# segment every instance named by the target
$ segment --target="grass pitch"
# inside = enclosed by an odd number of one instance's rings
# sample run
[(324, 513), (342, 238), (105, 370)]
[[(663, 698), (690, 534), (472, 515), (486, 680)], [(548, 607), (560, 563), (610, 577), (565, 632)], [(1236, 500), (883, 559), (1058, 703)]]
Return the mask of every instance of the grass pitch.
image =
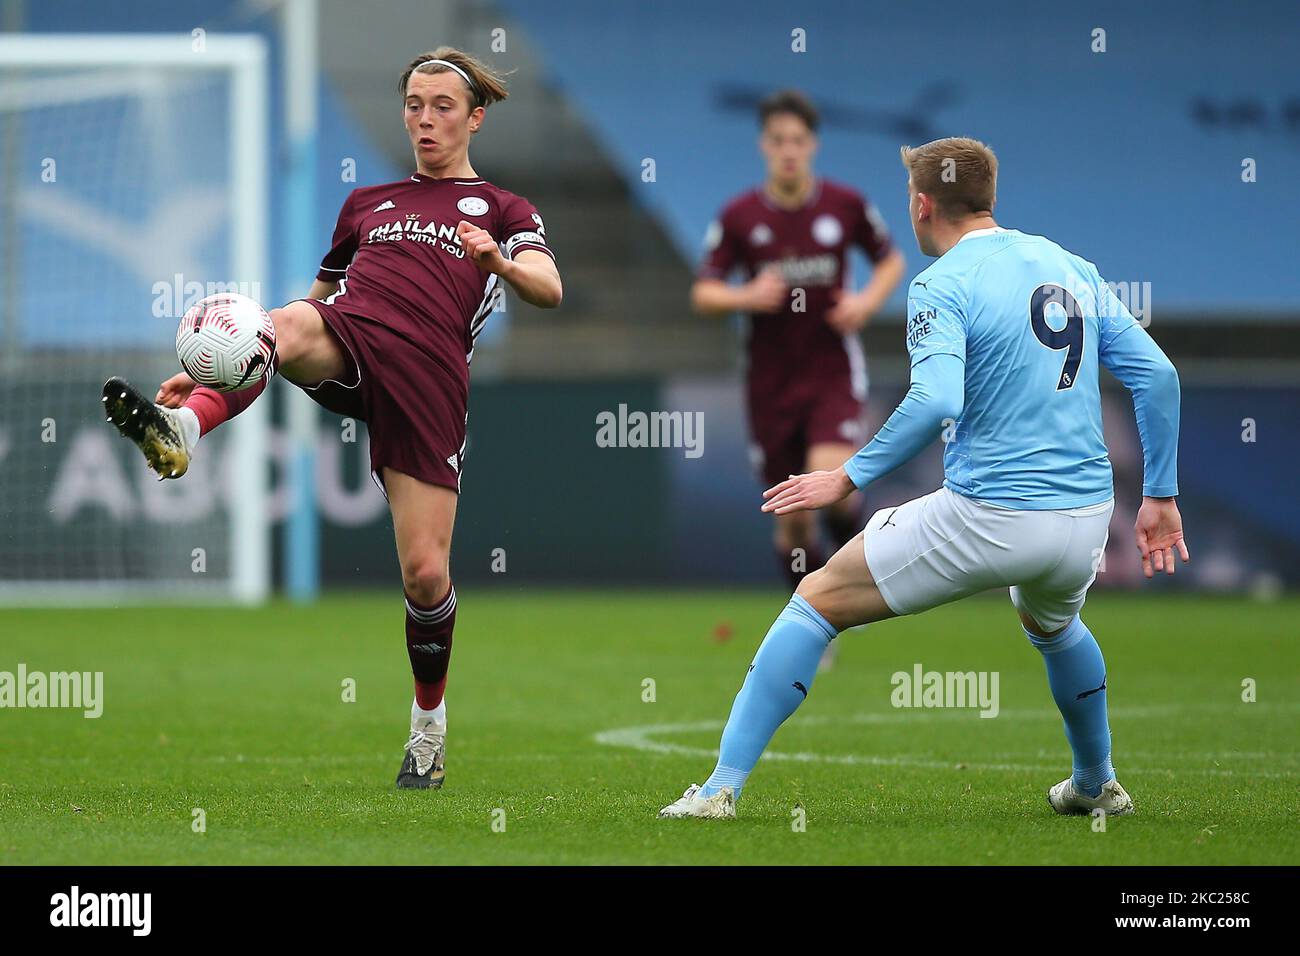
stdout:
[[(11, 864), (717, 864), (1039, 864), (1294, 864), (1300, 861), (1300, 654), (1294, 642), (1300, 599), (1269, 603), (1168, 595), (1093, 598), (1085, 614), (1107, 657), (1116, 767), (1139, 810), (1095, 833), (1087, 818), (1058, 818), (1047, 806), (1045, 791), (1069, 772), (1069, 754), (1038, 654), (1027, 644), (1004, 597), (974, 600), (843, 634), (837, 669), (818, 678), (809, 700), (777, 736), (746, 790), (737, 821), (658, 821), (656, 810), (709, 773), (718, 734), (754, 649), (787, 596), (774, 593), (512, 592), (478, 589), (461, 594), (450, 688), (447, 786), (441, 792), (398, 792), (392, 787), (406, 737), (411, 696), (399, 596), (333, 596), (313, 608), (0, 610), (0, 671), (103, 671), (105, 706), (99, 720), (68, 710), (0, 709), (0, 862)], [(1000, 714), (983, 720), (975, 710), (895, 709), (890, 676), (919, 664), (927, 671), (998, 671)], [(1256, 702), (1241, 700), (1247, 677), (1256, 682)], [(344, 701), (346, 680), (355, 681), (355, 702)]]

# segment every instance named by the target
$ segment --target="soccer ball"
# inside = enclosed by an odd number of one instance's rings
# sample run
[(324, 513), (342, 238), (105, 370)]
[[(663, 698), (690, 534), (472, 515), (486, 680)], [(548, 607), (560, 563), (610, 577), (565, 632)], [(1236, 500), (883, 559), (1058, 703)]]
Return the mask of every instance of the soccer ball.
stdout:
[(177, 354), (184, 371), (199, 384), (222, 391), (237, 391), (250, 387), (262, 379), (274, 359), (276, 344), (274, 326), (267, 312), (255, 300), (236, 293), (217, 293), (203, 298), (188, 310), (180, 321), (176, 341)]

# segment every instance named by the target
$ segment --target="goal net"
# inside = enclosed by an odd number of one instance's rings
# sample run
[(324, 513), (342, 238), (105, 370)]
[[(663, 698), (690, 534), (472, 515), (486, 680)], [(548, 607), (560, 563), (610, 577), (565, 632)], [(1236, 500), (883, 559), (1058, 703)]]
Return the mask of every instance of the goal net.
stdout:
[(212, 291), (238, 291), (264, 301), (267, 207), (266, 53), (261, 37), (208, 36), (196, 35), (0, 35), (0, 602), (38, 604), (165, 600), (259, 601), (268, 594), (270, 537), (267, 525), (267, 414), (262, 401), (204, 441), (183, 480), (158, 482), (134, 447), (105, 422), (99, 392), (109, 375), (120, 375), (151, 396), (160, 381), (180, 371), (173, 346), (176, 324), (188, 305)]

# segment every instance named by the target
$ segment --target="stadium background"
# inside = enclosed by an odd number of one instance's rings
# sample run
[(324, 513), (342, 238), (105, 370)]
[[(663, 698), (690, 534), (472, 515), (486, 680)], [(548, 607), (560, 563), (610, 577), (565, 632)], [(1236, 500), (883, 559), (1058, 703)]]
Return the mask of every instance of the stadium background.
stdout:
[[(1184, 390), (1180, 486), (1197, 562), (1163, 586), (1271, 594), (1300, 582), (1300, 509), (1295, 509), (1291, 439), (1300, 411), (1300, 274), (1293, 262), (1300, 193), (1300, 92), (1286, 47), (1295, 14), (1291, 3), (1096, 5), (1085, 13), (993, 3), (957, 13), (941, 5), (815, 4), (792, 13), (779, 1), (634, 4), (617, 10), (595, 0), (354, 4), (325, 0), (319, 5), (319, 111), (309, 243), (293, 240), (284, 193), (292, 149), (278, 77), (285, 44), (276, 4), (217, 0), (108, 4), (0, 2), (6, 32), (259, 33), (267, 42), (270, 161), (268, 306), (304, 293), (349, 189), (402, 177), (411, 160), (398, 121), (395, 76), (411, 55), (445, 41), (514, 72), (509, 100), (492, 108), (472, 152), (480, 174), (532, 199), (541, 210), (566, 283), (560, 311), (538, 312), (512, 297), (490, 323), (475, 357), (466, 481), (457, 523), (453, 576), (468, 585), (777, 585), (777, 576), (748, 458), (741, 398), (741, 325), (691, 316), (686, 297), (707, 221), (728, 197), (761, 179), (753, 113), (757, 98), (780, 85), (805, 88), (825, 113), (818, 170), (869, 193), (907, 256), (909, 277), (925, 266), (910, 234), (897, 145), (954, 133), (982, 137), (1000, 153), (1000, 222), (1050, 236), (1097, 262), (1104, 277), (1143, 290), (1150, 330), (1180, 368)], [(61, 541), (68, 552), (138, 534), (143, 521), (165, 538), (191, 518), (185, 507), (156, 507), (126, 444), (106, 433), (95, 413), (96, 385), (117, 361), (147, 383), (171, 373), (165, 352), (175, 314), (152, 314), (153, 282), (170, 280), (164, 246), (142, 275), (116, 269), (101, 234), (34, 201), (11, 178), (4, 191), (5, 236), (27, 244), (2, 296), (6, 368), (73, 363), (113, 327), (112, 340), (76, 383), (87, 395), (36, 464), (22, 457), (36, 426), (21, 375), (0, 383), (1, 577), (20, 584), (31, 569), (30, 541)], [(365, 472), (365, 441), (343, 442), (339, 420), (321, 413), (315, 459), (322, 587), (394, 587), (397, 579), (388, 512)], [(1140, 455), (1127, 396), (1108, 379), (1106, 417), (1120, 500), (1101, 588), (1137, 586), (1128, 529), (1138, 502)], [(619, 407), (703, 413), (705, 453), (596, 446), (596, 415)], [(906, 388), (902, 287), (865, 333), (874, 428)], [(171, 203), (170, 220), (184, 230), (189, 198), (140, 185), (139, 203), (121, 195), (121, 181), (73, 181), (84, 208), (149, 219), (148, 203)], [(870, 491), (871, 507), (889, 506), (933, 488), (941, 476), (938, 446)], [(278, 531), (290, 506), (286, 441), (271, 439), (271, 509)], [(182, 138), (221, 132), (197, 106), (176, 120)], [(272, 435), (282, 435), (286, 386), (277, 386)], [(791, 27), (806, 29), (807, 53), (791, 52)], [(275, 534), (274, 577), (282, 582), (282, 537)], [(1106, 52), (1091, 50), (1094, 27), (1106, 29)], [(96, 476), (69, 497), (69, 474)], [(41, 143), (27, 141), (23, 160), (39, 163)], [(1242, 181), (1245, 159), (1254, 159), (1257, 181)], [(229, 447), (205, 449), (233, 467)], [(963, 45), (978, 26), (978, 51)]]

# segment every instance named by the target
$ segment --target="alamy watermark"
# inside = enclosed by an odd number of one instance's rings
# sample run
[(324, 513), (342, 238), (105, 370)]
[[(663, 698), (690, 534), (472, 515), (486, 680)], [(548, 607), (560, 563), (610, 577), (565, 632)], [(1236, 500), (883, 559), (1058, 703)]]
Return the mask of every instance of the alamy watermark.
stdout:
[(258, 302), (262, 301), (260, 282), (231, 282), (187, 280), (182, 273), (176, 273), (168, 280), (155, 282), (152, 286), (152, 315), (156, 318), (180, 318), (196, 303), (207, 296), (222, 293), (238, 293)]
[(704, 450), (704, 433), (703, 412), (663, 411), (630, 411), (625, 403), (620, 403), (616, 411), (603, 410), (596, 415), (596, 445), (602, 448), (682, 448), (687, 459), (701, 458)]
[[(1075, 299), (1085, 314), (1095, 314), (1101, 319), (1122, 317), (1126, 309), (1143, 329), (1149, 327), (1153, 318), (1152, 303), (1152, 283), (1148, 281), (1102, 281), (1109, 294), (1099, 293), (1093, 285), (1068, 277), (1059, 286)], [(1065, 306), (1058, 298), (1058, 304)]]
[(949, 672), (925, 671), (919, 662), (914, 665), (912, 672), (900, 671), (894, 673), (890, 679), (894, 689), (889, 697), (894, 708), (936, 708), (979, 709), (981, 718), (995, 718), (1000, 711), (999, 692), (1000, 672)]
[(93, 719), (100, 717), (103, 712), (103, 672), (54, 672), (28, 671), (25, 663), (19, 663), (16, 672), (0, 671), (0, 708), (57, 708), (82, 709), (84, 718)]
[(49, 921), (52, 927), (117, 927), (130, 928), (134, 936), (148, 936), (151, 931), (152, 894), (148, 892), (95, 893), (82, 891), (78, 885), (72, 885), (68, 893), (56, 893), (50, 897), (51, 911)]

